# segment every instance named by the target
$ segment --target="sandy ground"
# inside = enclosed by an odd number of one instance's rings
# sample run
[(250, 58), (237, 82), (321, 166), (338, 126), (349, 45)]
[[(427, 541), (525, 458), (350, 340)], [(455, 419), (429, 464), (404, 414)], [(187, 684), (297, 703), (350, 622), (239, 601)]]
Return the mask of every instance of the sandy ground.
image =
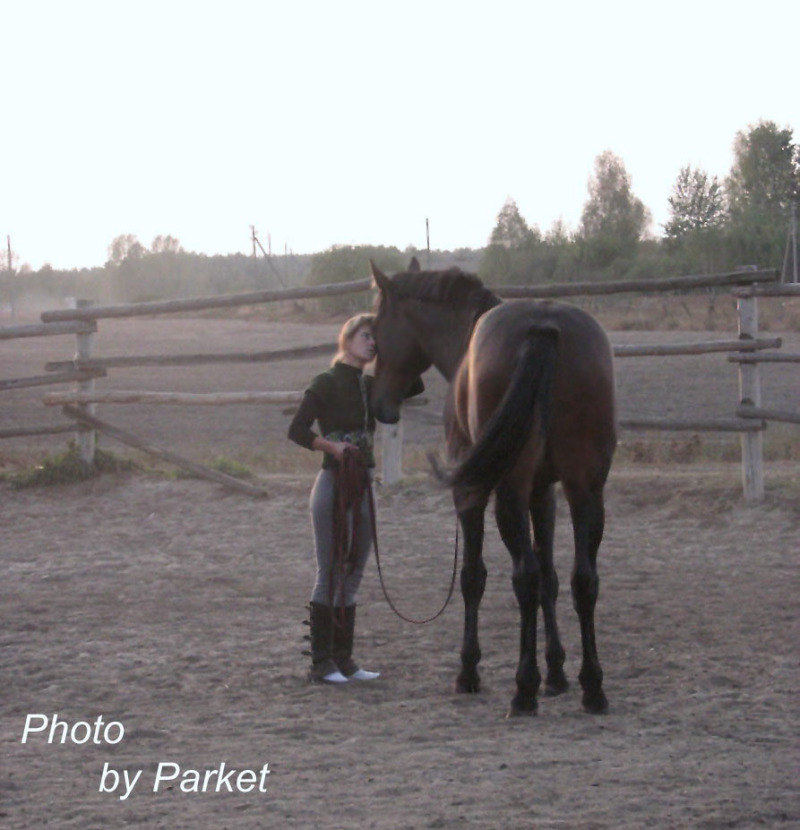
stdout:
[[(582, 714), (576, 677), (580, 662), (577, 625), (566, 589), (560, 605), (571, 690), (559, 698), (542, 700), (537, 718), (506, 720), (516, 661), (518, 611), (510, 588), (509, 559), (491, 526), (486, 545), (489, 582), (482, 608), (483, 690), (477, 697), (452, 694), (462, 623), (458, 596), (439, 620), (425, 627), (403, 624), (386, 606), (372, 565), (362, 590), (357, 649), (364, 665), (384, 672), (377, 682), (330, 689), (305, 683), (301, 619), (313, 573), (306, 516), (307, 476), (268, 479), (272, 497), (256, 501), (199, 481), (167, 481), (137, 474), (108, 476), (88, 484), (2, 494), (2, 646), (0, 819), (5, 827), (377, 827), (770, 827), (800, 823), (797, 683), (798, 595), (796, 556), (800, 514), (793, 499), (773, 496), (760, 508), (743, 506), (734, 469), (653, 471), (621, 470), (611, 480), (597, 629), (612, 712), (603, 718)], [(437, 607), (447, 591), (454, 527), (448, 496), (420, 480), (380, 491), (379, 505), (384, 571), (402, 610), (422, 616)], [(177, 781), (152, 789), (161, 762), (177, 763), (182, 770), (270, 768), (263, 793), (184, 793)], [(27, 715), (39, 713), (68, 722), (120, 721), (126, 732), (118, 743), (50, 744), (44, 731), (21, 743)], [(142, 775), (129, 798), (99, 791), (104, 765)], [(561, 503), (557, 556), (563, 584), (569, 584), (569, 524)]]
[[(743, 505), (737, 465), (617, 466), (609, 482), (606, 538), (601, 549), (598, 635), (611, 711), (606, 717), (589, 717), (580, 709), (578, 630), (569, 595), (570, 526), (560, 501), (556, 556), (562, 583), (560, 618), (572, 688), (562, 697), (542, 700), (538, 718), (505, 720), (516, 665), (518, 612), (510, 584), (510, 561), (490, 521), (485, 545), (489, 579), (481, 616), (483, 692), (475, 697), (452, 694), (463, 620), (458, 593), (442, 618), (424, 627), (404, 624), (387, 608), (372, 564), (359, 597), (358, 655), (365, 666), (383, 671), (380, 681), (334, 689), (306, 684), (302, 618), (313, 576), (306, 502), (313, 474), (301, 450), (285, 447), (286, 414), (243, 406), (235, 411), (106, 407), (102, 416), (155, 442), (202, 459), (217, 451), (262, 460), (269, 499), (253, 500), (199, 480), (171, 480), (143, 473), (109, 475), (89, 483), (17, 492), (0, 483), (0, 744), (0, 825), (10, 827), (294, 827), (349, 828), (496, 827), (585, 828), (797, 826), (800, 822), (797, 644), (800, 640), (796, 559), (800, 534), (800, 481), (796, 462), (769, 465), (767, 502), (755, 508)], [(378, 493), (381, 546), (388, 585), (404, 612), (424, 616), (439, 606), (449, 586), (455, 523), (448, 495), (418, 476)], [(257, 349), (324, 341), (337, 327), (230, 320), (198, 321), (118, 321), (100, 329), (98, 354)], [(720, 357), (674, 363), (618, 362), (621, 412), (730, 415), (736, 396), (736, 371)], [(134, 369), (102, 382), (107, 388), (300, 389), (322, 362), (160, 373)], [(28, 714), (56, 715), (69, 724), (119, 721), (125, 730), (120, 743), (48, 743), (46, 731), (21, 742)], [(64, 358), (70, 339), (0, 342), (2, 377), (38, 374), (45, 360)], [(270, 772), (250, 792), (187, 792), (193, 770), (211, 770), (229, 768)], [(60, 418), (37, 404), (43, 390), (22, 390), (2, 398), (1, 425)], [(797, 408), (796, 370), (769, 381), (776, 407)], [(409, 414), (406, 433), (411, 447), (437, 445), (439, 428)], [(99, 791), (105, 769), (141, 775), (131, 794)], [(7, 466), (47, 441), (0, 444)], [(153, 790), (161, 763), (178, 764), (182, 776)], [(627, 333), (614, 342), (662, 341), (664, 336)], [(443, 386), (431, 375), (428, 394), (437, 407)], [(274, 475), (273, 451), (290, 472)]]

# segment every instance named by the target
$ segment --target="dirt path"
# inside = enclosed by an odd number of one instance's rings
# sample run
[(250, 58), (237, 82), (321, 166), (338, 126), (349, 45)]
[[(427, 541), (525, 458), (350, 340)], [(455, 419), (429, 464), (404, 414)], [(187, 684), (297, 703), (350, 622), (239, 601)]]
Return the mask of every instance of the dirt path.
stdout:
[[(108, 476), (89, 484), (20, 492), (0, 490), (0, 604), (4, 621), (0, 642), (0, 825), (13, 828), (208, 827), (253, 828), (555, 827), (586, 828), (797, 826), (800, 821), (798, 778), (798, 581), (796, 563), (800, 525), (797, 469), (782, 470), (785, 492), (756, 509), (743, 506), (735, 467), (620, 468), (609, 485), (607, 534), (602, 550), (598, 636), (612, 712), (598, 719), (579, 711), (577, 626), (569, 597), (570, 529), (560, 502), (557, 546), (562, 588), (560, 616), (573, 688), (560, 698), (542, 700), (538, 718), (508, 721), (503, 717), (514, 686), (518, 613), (510, 586), (509, 561), (493, 528), (487, 532), (488, 587), (482, 608), (483, 693), (470, 698), (451, 693), (462, 629), (459, 597), (436, 624), (413, 628), (395, 618), (382, 599), (373, 565), (362, 588), (358, 645), (363, 664), (383, 670), (380, 681), (331, 690), (305, 683), (301, 618), (313, 576), (305, 505), (310, 476), (271, 478), (272, 498), (258, 502), (199, 481), (167, 481), (141, 475)], [(454, 523), (448, 497), (419, 480), (380, 493), (381, 540), (387, 578), (404, 610), (422, 614), (436, 607), (446, 592)], [(264, 793), (184, 793), (178, 780), (153, 792), (154, 776), (163, 761), (188, 769), (269, 769)], [(27, 716), (38, 712), (68, 721), (118, 721), (126, 732), (118, 744), (49, 745), (41, 732), (20, 743)], [(129, 798), (98, 792), (104, 765), (142, 775)]]

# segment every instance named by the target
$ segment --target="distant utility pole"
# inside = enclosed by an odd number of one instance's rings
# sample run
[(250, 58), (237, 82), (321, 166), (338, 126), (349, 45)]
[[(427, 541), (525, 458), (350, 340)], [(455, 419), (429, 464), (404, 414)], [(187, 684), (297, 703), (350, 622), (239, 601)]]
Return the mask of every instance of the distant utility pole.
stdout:
[[(791, 212), (791, 219), (789, 231), (787, 237), (787, 241), (781, 277), (784, 283), (790, 282), (797, 284), (799, 280), (798, 275), (797, 234), (797, 204), (793, 202)], [(792, 263), (791, 276), (789, 270), (789, 264), (790, 256)]]
[(286, 283), (273, 262), (271, 254), (271, 235), (268, 234), (269, 253), (266, 251), (258, 238), (256, 228), (252, 225), (250, 225), (253, 249), (253, 258), (255, 259), (257, 255), (256, 251), (256, 247), (261, 251), (271, 270), (282, 287), (287, 288)]
[(8, 291), (10, 314), (12, 322), (15, 320), (15, 294), (13, 282), (13, 278), (14, 274), (13, 269), (13, 264), (11, 244), (10, 239), (10, 235), (7, 235), (7, 255), (8, 277)]
[(426, 218), (426, 238), (427, 260), (427, 264), (428, 270), (430, 270), (431, 264), (430, 239), (430, 227), (428, 218)]

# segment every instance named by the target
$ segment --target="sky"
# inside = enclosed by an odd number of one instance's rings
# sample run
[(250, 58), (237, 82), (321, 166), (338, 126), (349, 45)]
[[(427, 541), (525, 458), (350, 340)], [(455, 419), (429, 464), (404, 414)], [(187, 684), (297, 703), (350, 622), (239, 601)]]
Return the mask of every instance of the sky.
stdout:
[(0, 263), (10, 235), (16, 266), (75, 268), (103, 265), (114, 237), (131, 233), (147, 248), (157, 235), (173, 235), (186, 250), (212, 255), (251, 251), (250, 226), (274, 253), (312, 253), (337, 245), (364, 244), (426, 247), (425, 220), (434, 250), (485, 246), (506, 198), (514, 199), (527, 222), (546, 232), (558, 219), (577, 229), (596, 157), (608, 149), (623, 160), (635, 194), (651, 211), (655, 235), (668, 217), (668, 198), (680, 169), (689, 163), (723, 179), (731, 169), (734, 135), (763, 119), (794, 130), (800, 143), (800, 102), (796, 37), (800, 27), (800, 4), (792, 0), (675, 0), (671, 3), (515, 0), (330, 1), (250, 0), (102, 0), (0, 0)]

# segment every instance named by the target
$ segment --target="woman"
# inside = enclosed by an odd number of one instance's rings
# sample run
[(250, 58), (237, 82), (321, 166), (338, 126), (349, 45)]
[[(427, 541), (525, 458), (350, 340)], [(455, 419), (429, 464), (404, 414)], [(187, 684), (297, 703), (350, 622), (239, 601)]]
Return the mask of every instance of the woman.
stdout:
[[(372, 531), (368, 494), (364, 493), (360, 505), (348, 514), (348, 530), (352, 531), (355, 511), (355, 538), (346, 569), (337, 565), (334, 537), (334, 512), (338, 471), (345, 452), (357, 452), (369, 475), (374, 466), (373, 443), (375, 420), (368, 404), (372, 378), (363, 375), (363, 368), (376, 356), (372, 328), (374, 314), (360, 314), (348, 320), (341, 329), (338, 340), (338, 350), (330, 369), (313, 379), (290, 426), (288, 437), (302, 447), (323, 453), (322, 467), (311, 492), (310, 505), (317, 563), (317, 574), (310, 605), (310, 633), (312, 664), (310, 679), (317, 682), (342, 683), (352, 680), (373, 680), (380, 674), (360, 669), (352, 658), (357, 592), (371, 547)], [(320, 435), (311, 430), (315, 420), (319, 424)]]

